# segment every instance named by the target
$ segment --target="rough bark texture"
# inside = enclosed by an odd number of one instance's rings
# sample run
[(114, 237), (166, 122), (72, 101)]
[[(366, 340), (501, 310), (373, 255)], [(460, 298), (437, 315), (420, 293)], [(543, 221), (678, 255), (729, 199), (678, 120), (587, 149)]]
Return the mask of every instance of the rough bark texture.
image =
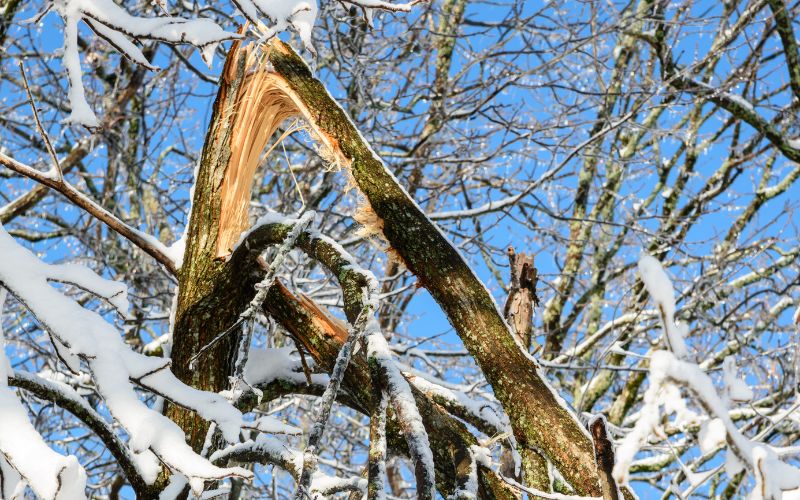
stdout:
[[(265, 310), (300, 341), (320, 366), (327, 371), (331, 369), (344, 339), (347, 335), (345, 327), (331, 318), (309, 300), (295, 296), (280, 283), (271, 288), (264, 306)], [(469, 446), (476, 445), (477, 441), (465, 426), (412, 386), (417, 405), (430, 439), (436, 468), (437, 489), (444, 496), (452, 494), (456, 483), (457, 457), (469, 452)], [(362, 355), (353, 359), (345, 374), (342, 386), (347, 394), (355, 400), (363, 413), (368, 414), (372, 408), (373, 400), (370, 389), (369, 367)], [(479, 495), (483, 498), (515, 498), (513, 491), (490, 470), (479, 468)], [(390, 450), (405, 454), (407, 449), (394, 414), (390, 408), (387, 415), (387, 442)]]
[(613, 445), (608, 436), (604, 418), (597, 418), (591, 422), (590, 427), (595, 448), (595, 456), (601, 484), (603, 492), (603, 498), (607, 500), (619, 500), (618, 488), (612, 474), (615, 461)]
[(504, 308), (504, 315), (514, 334), (525, 348), (530, 348), (532, 339), (532, 323), (533, 307), (539, 303), (536, 295), (537, 273), (532, 255), (524, 253), (517, 254), (513, 247), (508, 247), (508, 253), (511, 276), (508, 296)]
[(524, 447), (535, 447), (543, 451), (581, 495), (597, 495), (601, 493), (594, 463), (594, 450), (589, 436), (544, 380), (537, 365), (517, 344), (491, 296), (460, 255), (384, 167), (344, 113), (298, 55), (280, 41), (275, 41), (269, 55), (273, 67), (312, 114), (307, 117), (337, 147), (348, 161), (350, 173), (381, 222), (384, 235), (410, 271), (414, 273), (443, 309), (469, 351), (479, 365), (510, 417), (517, 442)]
[[(215, 392), (227, 389), (240, 332), (236, 331), (207, 351), (190, 368), (190, 360), (198, 351), (235, 322), (255, 293), (254, 287), (260, 276), (257, 267), (240, 259), (232, 259), (229, 263), (217, 258), (216, 245), (219, 227), (222, 183), (230, 154), (234, 103), (244, 75), (244, 62), (234, 57), (238, 47), (235, 43), (225, 67), (198, 170), (190, 219), (184, 261), (178, 275), (179, 289), (173, 334), (172, 369), (180, 380), (197, 388)], [(201, 450), (209, 424), (193, 413), (171, 405), (166, 414), (183, 428), (189, 442), (195, 450)]]

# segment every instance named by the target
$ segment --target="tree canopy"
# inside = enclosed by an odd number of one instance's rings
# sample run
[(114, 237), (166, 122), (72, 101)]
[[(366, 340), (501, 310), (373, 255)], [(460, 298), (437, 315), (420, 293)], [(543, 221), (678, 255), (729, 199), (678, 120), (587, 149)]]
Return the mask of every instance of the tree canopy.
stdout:
[(800, 139), (800, 3), (783, 0), (575, 1), (488, 2), (480, 0), (383, 1), (237, 0), (226, 1), (0, 0), (0, 404), (0, 498), (363, 498), (602, 498), (709, 497), (792, 498), (800, 493), (798, 396)]

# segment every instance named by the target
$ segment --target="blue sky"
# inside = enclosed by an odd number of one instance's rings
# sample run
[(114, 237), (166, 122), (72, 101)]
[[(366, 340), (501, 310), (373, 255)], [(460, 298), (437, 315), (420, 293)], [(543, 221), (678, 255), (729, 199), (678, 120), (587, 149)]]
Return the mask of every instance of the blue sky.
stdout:
[[(537, 265), (544, 281), (551, 283), (558, 273), (558, 264), (564, 256), (557, 252), (540, 251), (525, 235), (538, 230), (505, 218), (496, 223), (498, 216), (489, 214), (482, 222), (487, 229), (484, 235), (487, 241), (500, 247), (514, 244), (517, 250), (536, 253)], [(196, 82), (196, 93), (181, 104), (193, 119), (184, 121), (189, 129), (173, 130), (158, 139), (154, 147), (162, 148), (180, 138), (196, 148), (202, 143), (213, 100), (214, 88), (211, 84), (198, 82), (187, 70), (182, 75)], [(448, 342), (459, 350), (460, 342), (444, 316), (427, 293), (420, 289), (409, 306), (410, 321), (403, 326), (412, 337), (424, 338), (448, 332), (437, 340)], [(735, 212), (721, 210), (703, 218), (703, 223), (692, 230), (687, 240), (692, 242), (684, 247), (694, 254), (704, 255), (709, 253), (715, 242), (725, 233)], [(690, 64), (697, 53), (708, 43), (714, 25), (699, 24), (686, 29), (675, 52), (682, 64)], [(703, 153), (696, 176), (689, 181), (699, 187), (729, 154), (724, 144), (712, 147)], [(52, 14), (45, 18), (39, 39), (42, 52), (55, 54), (60, 47), (60, 21)], [(518, 105), (521, 112), (543, 120), (549, 118), (549, 110), (529, 105), (529, 95), (510, 92), (497, 97), (499, 103)], [(729, 190), (739, 206), (744, 205), (752, 196), (758, 178), (748, 172), (740, 177)], [(482, 260), (471, 254), (470, 261), (478, 274), (488, 285), (498, 302), (502, 304), (504, 293)], [(629, 210), (636, 193), (646, 192), (652, 185), (652, 178), (630, 178), (624, 185), (622, 194), (631, 197), (623, 203), (621, 210)], [(800, 188), (796, 184), (785, 194), (771, 201), (763, 213), (763, 218), (777, 213), (787, 204), (795, 205), (800, 198)], [(544, 152), (523, 169), (534, 177), (562, 159)], [(768, 231), (796, 241), (797, 229), (793, 221), (783, 217), (776, 220)], [(73, 252), (58, 242), (47, 242), (39, 248), (48, 252), (48, 259), (58, 259)], [(638, 259), (640, 247), (649, 245), (648, 237), (640, 236), (638, 245), (630, 245), (621, 252), (625, 260), (633, 263)], [(698, 2), (696, 9), (710, 20), (719, 13), (720, 5), (716, 2)], [(191, 166), (182, 158), (173, 158), (171, 166), (177, 178), (185, 180)], [(49, 110), (45, 114), (52, 136), (61, 138), (58, 122), (63, 116)], [(494, 20), (494, 12), (484, 6), (473, 6), (471, 16), (488, 21)], [(343, 95), (342, 85), (325, 72), (320, 75), (328, 84), (334, 97)], [(0, 98), (18, 102), (21, 98), (16, 90), (7, 86), (0, 86)], [(678, 142), (666, 137), (661, 143), (663, 157), (667, 157), (676, 150)], [(786, 79), (785, 73), (775, 70), (763, 75), (765, 82), (778, 84)], [(678, 282), (691, 280), (694, 276), (685, 271), (694, 270), (690, 265), (672, 276)], [(188, 201), (188, 184), (173, 184), (173, 179), (158, 179), (161, 185), (182, 188)], [(562, 190), (574, 186), (576, 180), (573, 174), (560, 181)], [(718, 68), (717, 74), (724, 76), (730, 71), (731, 64), (723, 59)], [(702, 134), (712, 133), (719, 123), (712, 119), (702, 130)], [(4, 188), (30, 186), (28, 182), (4, 181)], [(185, 213), (184, 220), (173, 220), (174, 233), (179, 234), (185, 221)], [(640, 221), (645, 228), (656, 229), (659, 220)], [(195, 51), (189, 59), (199, 68), (205, 68)], [(489, 42), (479, 37), (470, 41), (476, 49)], [(775, 169), (777, 173), (791, 165), (781, 158)], [(524, 7), (532, 12), (544, 4), (532, 1)], [(20, 117), (28, 116), (30, 110), (21, 105), (16, 111)], [(392, 34), (391, 16), (384, 16), (387, 33)], [(102, 169), (104, 152), (100, 150), (95, 166)], [(78, 211), (63, 209), (66, 218), (79, 216)], [(219, 57), (209, 74), (218, 74), (221, 62)], [(774, 111), (765, 105), (758, 110), (768, 116)], [(547, 218), (540, 214), (536, 217), (539, 224), (548, 225)], [(19, 160), (34, 162), (37, 158), (20, 155)], [(546, 298), (549, 294), (544, 283), (540, 292)], [(27, 9), (20, 17), (29, 17), (35, 13)], [(610, 308), (605, 314), (606, 320), (616, 313)], [(168, 53), (165, 47), (158, 50), (161, 58)], [(578, 18), (586, 15), (585, 11), (575, 11)], [(3, 71), (13, 64), (5, 60)], [(498, 175), (503, 175), (503, 166), (498, 166)], [(646, 497), (653, 492), (641, 488)], [(784, 104), (777, 98), (771, 105)], [(546, 197), (547, 193), (536, 192), (536, 196)], [(667, 123), (680, 117), (666, 117)], [(744, 125), (745, 135), (753, 133)], [(564, 97), (569, 98), (569, 92), (564, 90)], [(463, 208), (454, 203), (452, 209)], [(687, 105), (677, 110), (688, 110)]]

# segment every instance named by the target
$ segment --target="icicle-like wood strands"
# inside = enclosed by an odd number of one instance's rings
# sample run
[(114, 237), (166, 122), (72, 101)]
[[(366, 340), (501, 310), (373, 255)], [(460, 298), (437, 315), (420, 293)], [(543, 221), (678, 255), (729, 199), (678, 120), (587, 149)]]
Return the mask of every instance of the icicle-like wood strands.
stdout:
[(243, 232), (249, 227), (248, 209), (256, 171), (263, 157), (269, 155), (288, 134), (282, 135), (266, 149), (267, 145), (277, 129), (286, 119), (297, 118), (304, 121), (302, 126), (292, 128), (305, 130), (315, 142), (321, 156), (337, 168), (349, 167), (349, 161), (342, 153), (336, 141), (323, 132), (315, 125), (307, 108), (291, 89), (284, 79), (269, 68), (268, 55), (251, 44), (241, 49), (238, 57), (246, 57), (246, 68), (249, 73), (240, 87), (233, 112), (235, 114), (230, 148), (231, 152), (222, 184), (219, 232), (217, 243), (217, 258), (227, 257)]
[[(219, 234), (217, 242), (217, 257), (226, 257), (238, 240), (241, 233), (249, 227), (248, 210), (255, 174), (268, 142), (281, 124), (286, 120), (298, 114), (298, 110), (281, 86), (274, 74), (260, 68), (263, 58), (258, 56), (250, 45), (241, 50), (240, 57), (246, 57), (248, 69), (259, 68), (248, 75), (240, 88), (234, 111), (235, 115), (230, 149), (231, 153), (222, 184)], [(280, 141), (276, 141), (265, 153), (269, 154)]]

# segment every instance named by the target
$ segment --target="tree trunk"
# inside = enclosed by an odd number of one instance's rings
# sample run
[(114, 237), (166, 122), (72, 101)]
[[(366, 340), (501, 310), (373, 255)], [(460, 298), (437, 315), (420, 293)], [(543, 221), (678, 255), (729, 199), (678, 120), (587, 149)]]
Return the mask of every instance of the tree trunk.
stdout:
[[(255, 293), (254, 287), (260, 276), (257, 267), (238, 261), (225, 262), (217, 257), (217, 250), (223, 181), (230, 157), (235, 105), (245, 72), (244, 62), (236, 57), (238, 41), (231, 50), (225, 66), (197, 173), (183, 264), (178, 274), (179, 287), (173, 331), (172, 358), (172, 369), (180, 380), (199, 389), (216, 392), (228, 389), (240, 333), (238, 329), (204, 353), (190, 367), (190, 359), (218, 335), (232, 326)], [(171, 405), (166, 414), (183, 429), (191, 446), (197, 451), (202, 450), (209, 424), (193, 413)]]
[[(375, 155), (343, 111), (296, 53), (276, 39), (267, 52), (272, 69), (255, 68), (266, 75), (274, 91), (282, 96), (269, 95), (272, 100), (289, 98), (331, 160), (348, 170), (361, 192), (367, 197), (376, 225), (396, 253), (439, 303), (492, 386), (497, 397), (509, 415), (517, 442), (524, 449), (540, 449), (581, 495), (601, 495), (594, 458), (594, 449), (588, 433), (545, 381), (536, 364), (514, 338), (490, 294), (455, 249), (413, 201)], [(196, 387), (214, 392), (227, 389), (239, 335), (236, 331), (201, 356), (194, 367), (188, 361), (206, 344), (234, 324), (252, 296), (260, 273), (252, 263), (237, 257), (226, 263), (218, 259), (222, 203), (231, 156), (237, 98), (244, 81), (249, 57), (238, 57), (239, 46), (235, 43), (227, 60), (197, 176), (184, 263), (179, 274), (179, 291), (173, 338), (173, 369), (180, 379)], [(207, 432), (207, 423), (180, 408), (170, 407), (168, 415), (185, 430), (188, 440), (196, 450), (201, 449)], [(439, 446), (434, 452), (438, 459), (443, 450)]]

